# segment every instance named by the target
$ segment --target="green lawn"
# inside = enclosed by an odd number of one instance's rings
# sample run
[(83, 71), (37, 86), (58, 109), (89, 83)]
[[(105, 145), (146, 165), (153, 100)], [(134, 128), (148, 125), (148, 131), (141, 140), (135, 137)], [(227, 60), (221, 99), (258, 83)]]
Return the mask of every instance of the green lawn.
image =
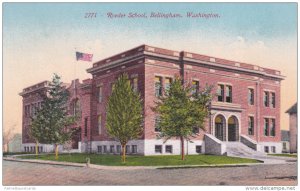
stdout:
[(289, 157), (297, 158), (297, 154), (269, 154), (267, 155), (276, 156)]
[[(186, 160), (182, 161), (181, 156), (177, 155), (161, 156), (127, 156), (125, 165), (121, 163), (121, 157), (118, 155), (108, 155), (90, 154), (86, 154), (78, 153), (76, 154), (60, 154), (58, 161), (84, 163), (86, 162), (86, 158), (89, 156), (91, 164), (105, 165), (112, 166), (158, 166), (193, 165), (201, 165), (224, 164), (249, 163), (258, 163), (259, 161), (251, 159), (247, 159), (232, 157), (223, 156), (207, 155), (192, 155), (186, 156)], [(53, 160), (55, 160), (55, 154), (50, 154), (48, 155), (42, 155), (37, 157), (35, 156), (22, 156), (19, 158), (28, 159)]]

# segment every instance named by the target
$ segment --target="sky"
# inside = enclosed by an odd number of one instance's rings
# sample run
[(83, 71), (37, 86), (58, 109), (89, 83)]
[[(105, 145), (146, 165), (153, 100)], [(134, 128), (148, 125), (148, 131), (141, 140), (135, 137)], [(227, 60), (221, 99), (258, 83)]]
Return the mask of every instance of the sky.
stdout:
[[(61, 74), (63, 82), (69, 82), (77, 77), (81, 80), (92, 77), (85, 70), (93, 65), (89, 62), (76, 61), (74, 52), (79, 51), (94, 54), (93, 61), (97, 61), (126, 50), (145, 44), (179, 51), (183, 50), (257, 65), (278, 70), (286, 77), (281, 86), (281, 129), (288, 129), (288, 115), (284, 112), (297, 101), (297, 3), (292, 3), (3, 3), (3, 118), (3, 125), (4, 129), (15, 127), (17, 132), (21, 132), (22, 124), (22, 98), (19, 94), (23, 88), (45, 80), (51, 80), (53, 73)], [(114, 14), (127, 14), (132, 13), (147, 14), (148, 18), (110, 18), (106, 15), (110, 12)], [(219, 18), (186, 18), (187, 12), (211, 14), (218, 14)], [(158, 13), (182, 14), (182, 18), (150, 18), (151, 12)], [(97, 13), (95, 18), (85, 18), (86, 13)]]

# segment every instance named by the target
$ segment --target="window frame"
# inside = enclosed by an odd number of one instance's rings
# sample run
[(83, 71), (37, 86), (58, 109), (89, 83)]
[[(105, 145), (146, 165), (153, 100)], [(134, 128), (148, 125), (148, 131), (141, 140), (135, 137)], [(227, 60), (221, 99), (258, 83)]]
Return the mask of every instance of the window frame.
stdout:
[(276, 97), (275, 92), (270, 92), (271, 94), (270, 98), (271, 96), (271, 108), (275, 108), (276, 106)]
[(264, 151), (265, 153), (269, 153), (269, 146), (264, 146)]
[(101, 85), (102, 86), (98, 86), (98, 98), (97, 96), (98, 100), (97, 98), (98, 103), (102, 103), (103, 99), (103, 86)]
[(88, 128), (88, 117), (85, 117), (84, 120), (84, 136), (87, 137), (87, 136), (88, 132), (87, 134)]
[(248, 105), (254, 105), (255, 104), (254, 101), (255, 101), (254, 98), (254, 88), (248, 88)]
[(231, 85), (226, 85), (225, 88), (225, 102), (230, 103), (232, 103), (233, 102), (232, 93), (233, 90)]
[(225, 99), (224, 98), (225, 86), (222, 84), (218, 84), (217, 91), (217, 98), (218, 102), (224, 102)]
[(200, 80), (192, 80), (192, 88), (191, 86), (192, 91), (191, 89), (192, 93), (191, 91), (192, 95), (198, 94), (199, 92), (200, 85), (198, 84), (200, 84), (199, 81)]
[(171, 145), (165, 145), (165, 153), (169, 153), (172, 154), (173, 152), (173, 146)]
[(124, 153), (129, 154), (130, 154), (130, 145), (126, 145), (126, 152)]
[(116, 150), (117, 153), (121, 153), (122, 152), (121, 145), (117, 145)]
[[(195, 147), (195, 151), (197, 154), (201, 154), (202, 152), (202, 145), (196, 145)], [(200, 151), (200, 152), (197, 151), (201, 150)], [(199, 150), (199, 148), (200, 148), (200, 149)]]
[(155, 93), (155, 97), (159, 97), (162, 96), (162, 90), (163, 86), (162, 81), (162, 77), (160, 76), (155, 76), (154, 81), (154, 87)]
[(98, 131), (98, 135), (101, 135), (102, 133), (102, 116), (100, 113), (98, 116), (97, 123)]
[(155, 145), (155, 153), (159, 153), (162, 154), (162, 145)]
[(133, 154), (137, 154), (137, 145), (131, 145), (131, 153)]
[(276, 135), (276, 123), (275, 118), (271, 118), (269, 119), (270, 121), (270, 134), (269, 132), (270, 136), (275, 137)]
[(114, 145), (110, 145), (110, 151), (109, 149), (110, 153), (115, 153), (115, 146)]
[(264, 100), (263, 98), (264, 103), (264, 107), (270, 107), (269, 101), (270, 97), (269, 94), (271, 93), (267, 91), (264, 91)]
[(105, 145), (103, 145), (103, 153), (107, 153), (108, 151), (107, 146)]
[(102, 153), (102, 146), (100, 145), (97, 146), (97, 151), (98, 153)]
[(254, 116), (248, 116), (248, 135), (254, 135)]
[(268, 131), (270, 131), (270, 127), (269, 118), (264, 118), (264, 136), (270, 136), (270, 132)]
[(137, 76), (132, 78), (132, 82), (131, 85), (134, 92), (138, 92), (138, 77)]
[[(166, 77), (164, 81), (164, 90), (166, 95), (168, 95), (168, 90), (169, 92), (170, 88), (172, 82), (172, 78), (170, 77)], [(169, 81), (168, 83), (166, 82)]]
[(155, 116), (154, 123), (154, 132), (158, 133), (161, 132), (158, 127), (158, 123), (160, 122), (160, 116)]

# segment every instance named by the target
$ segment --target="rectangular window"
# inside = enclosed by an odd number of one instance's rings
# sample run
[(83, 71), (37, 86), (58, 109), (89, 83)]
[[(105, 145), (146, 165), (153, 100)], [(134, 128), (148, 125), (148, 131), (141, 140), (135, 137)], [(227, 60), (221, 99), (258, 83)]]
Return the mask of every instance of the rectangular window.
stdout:
[(155, 132), (160, 132), (159, 124), (160, 120), (160, 117), (159, 116), (155, 116), (155, 125), (154, 123), (155, 127)]
[(232, 86), (226, 85), (226, 102), (231, 103), (232, 103)]
[(192, 83), (192, 88), (191, 86), (192, 90), (192, 94), (194, 95), (198, 93), (199, 91), (199, 81), (197, 81), (193, 80)]
[(254, 105), (254, 89), (249, 88), (248, 91), (248, 104), (250, 105)]
[(165, 78), (165, 92), (168, 96), (168, 91), (169, 91), (172, 80), (171, 78)]
[(102, 132), (102, 118), (100, 114), (98, 117), (98, 134), (100, 135)]
[(27, 117), (27, 106), (24, 106), (24, 116)]
[(165, 149), (166, 151), (164, 152), (169, 153), (173, 153), (172, 146), (173, 145), (166, 145)]
[(198, 145), (196, 145), (196, 153), (202, 153), (202, 146)]
[(137, 145), (132, 145), (132, 153), (135, 154), (137, 153)]
[(254, 135), (254, 117), (253, 116), (249, 116), (248, 119), (248, 135)]
[(224, 85), (219, 84), (218, 87), (217, 92), (218, 100), (219, 102), (223, 102), (224, 100)]
[(98, 88), (98, 102), (101, 103), (103, 98), (103, 87), (101, 86), (99, 87)]
[(270, 119), (266, 118), (264, 120), (264, 134), (265, 136), (269, 136), (269, 120)]
[(121, 153), (121, 145), (117, 145), (117, 149), (116, 147), (117, 153)]
[(30, 116), (33, 116), (34, 112), (34, 107), (32, 103), (30, 106)]
[(265, 153), (269, 153), (269, 148), (270, 147), (266, 146), (264, 148)]
[(135, 92), (138, 92), (138, 78), (136, 77), (132, 79), (132, 87)]
[(286, 151), (287, 149), (287, 143), (285, 142), (283, 142), (283, 150)]
[(107, 146), (105, 144), (103, 147), (103, 153), (107, 153)]
[(162, 77), (155, 77), (155, 96), (157, 97), (162, 96)]
[(88, 126), (88, 118), (85, 118), (84, 123), (84, 136), (87, 136)]
[(270, 134), (271, 136), (275, 136), (275, 119), (271, 119), (271, 130)]
[(272, 108), (275, 108), (275, 94), (273, 91), (271, 94), (271, 104)]
[(31, 112), (31, 116), (34, 116), (35, 112), (35, 108), (34, 104), (31, 104), (32, 111)]
[(102, 153), (102, 146), (97, 146), (98, 152), (98, 153)]
[(111, 145), (110, 148), (110, 153), (114, 153), (114, 145)]
[(264, 100), (263, 98), (264, 102), (264, 106), (266, 107), (269, 107), (269, 92), (264, 92)]
[(271, 149), (272, 153), (276, 153), (276, 147), (275, 146), (271, 146)]
[(126, 154), (129, 154), (130, 152), (130, 145), (126, 145)]
[(155, 153), (162, 153), (162, 145), (155, 145)]
[(24, 152), (27, 152), (27, 150), (25, 146), (24, 148)]
[(199, 132), (199, 128), (198, 127), (194, 127), (193, 129), (193, 133), (196, 134), (200, 133)]

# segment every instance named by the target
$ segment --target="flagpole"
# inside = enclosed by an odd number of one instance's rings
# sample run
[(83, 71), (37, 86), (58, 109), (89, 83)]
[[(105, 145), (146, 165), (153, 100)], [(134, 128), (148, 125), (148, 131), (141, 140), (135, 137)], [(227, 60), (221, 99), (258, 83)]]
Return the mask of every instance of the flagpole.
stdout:
[(78, 62), (76, 53), (77, 51), (76, 50), (76, 46), (75, 48), (76, 61), (74, 71), (74, 79), (73, 77), (74, 82), (73, 89), (74, 87), (75, 98), (77, 96), (76, 93), (76, 83), (75, 85), (76, 79), (76, 72), (77, 62)]

